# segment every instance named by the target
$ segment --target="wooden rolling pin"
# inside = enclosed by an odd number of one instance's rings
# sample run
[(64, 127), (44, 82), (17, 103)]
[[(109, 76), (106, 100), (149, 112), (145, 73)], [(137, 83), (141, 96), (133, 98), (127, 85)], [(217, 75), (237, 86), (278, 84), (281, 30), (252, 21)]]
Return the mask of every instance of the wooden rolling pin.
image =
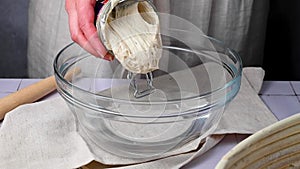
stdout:
[(20, 90), (5, 97), (1, 99), (0, 100), (0, 120), (2, 120), (7, 112), (8, 112), (21, 105), (34, 102), (40, 99), (50, 93), (56, 89), (56, 85), (54, 76), (52, 76), (31, 85)]
[[(20, 90), (5, 97), (1, 99), (0, 100), (0, 120), (4, 119), (5, 114), (17, 107), (24, 104), (32, 103), (42, 98), (52, 92), (56, 89), (56, 85), (55, 78), (54, 76), (51, 76), (31, 85)], [(67, 73), (64, 78), (69, 81), (71, 80), (74, 74), (79, 74), (80, 70), (76, 68)]]

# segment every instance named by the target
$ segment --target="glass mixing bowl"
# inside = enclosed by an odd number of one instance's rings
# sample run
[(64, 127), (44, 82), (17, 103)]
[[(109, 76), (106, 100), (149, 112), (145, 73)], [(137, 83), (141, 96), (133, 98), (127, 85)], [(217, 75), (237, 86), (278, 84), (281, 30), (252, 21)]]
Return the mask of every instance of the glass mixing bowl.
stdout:
[[(219, 41), (190, 29), (175, 29), (169, 28), (162, 31), (162, 38), (163, 44), (161, 61), (159, 65), (160, 69), (153, 72), (150, 76), (131, 74), (120, 65), (117, 60), (110, 62), (97, 58), (84, 51), (81, 47), (73, 43), (64, 48), (57, 56), (54, 62), (54, 68), (58, 91), (67, 103), (77, 119), (79, 128), (85, 133), (84, 138), (90, 140), (101, 149), (116, 155), (129, 158), (149, 158), (164, 156), (193, 143), (200, 144), (203, 139), (214, 131), (227, 105), (235, 96), (238, 92), (240, 87), (242, 67), (241, 60), (237, 53), (227, 47)], [(141, 94), (139, 98), (134, 95), (135, 91)]]

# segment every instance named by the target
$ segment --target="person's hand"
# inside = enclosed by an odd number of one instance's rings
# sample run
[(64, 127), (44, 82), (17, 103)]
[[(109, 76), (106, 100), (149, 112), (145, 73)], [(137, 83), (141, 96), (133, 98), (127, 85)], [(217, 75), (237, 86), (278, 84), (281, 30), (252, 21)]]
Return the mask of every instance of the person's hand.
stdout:
[(69, 27), (72, 40), (77, 43), (86, 50), (95, 56), (103, 58), (107, 60), (112, 60), (113, 58), (107, 51), (101, 42), (98, 36), (96, 28), (94, 24), (95, 14), (94, 10), (96, 2), (96, 0), (66, 0), (66, 4), (65, 7), (68, 14), (69, 20)]

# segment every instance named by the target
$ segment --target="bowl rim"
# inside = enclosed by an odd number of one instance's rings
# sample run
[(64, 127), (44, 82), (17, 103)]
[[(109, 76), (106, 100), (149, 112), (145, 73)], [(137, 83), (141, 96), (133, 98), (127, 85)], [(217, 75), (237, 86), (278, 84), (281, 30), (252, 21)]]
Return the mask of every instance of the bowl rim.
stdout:
[[(240, 56), (237, 52), (232, 49), (227, 47), (223, 42), (212, 37), (205, 35), (201, 35), (203, 37), (213, 41), (219, 45), (220, 45), (225, 49), (229, 51), (230, 55), (233, 55), (236, 60), (239, 64), (239, 66), (236, 70), (235, 76), (231, 80), (221, 87), (220, 87), (215, 90), (196, 96), (189, 97), (176, 99), (165, 101), (155, 101), (151, 102), (151, 105), (156, 104), (170, 104), (184, 101), (188, 101), (194, 99), (203, 99), (212, 95), (218, 92), (220, 92), (236, 83), (236, 82), (241, 83), (242, 69), (242, 61)], [(69, 87), (74, 88), (80, 91), (88, 94), (92, 97), (95, 97), (106, 100), (112, 100), (119, 103), (124, 102), (132, 104), (145, 104), (150, 102), (142, 101), (136, 101), (114, 98), (110, 97), (96, 94), (86, 90), (74, 85), (69, 81), (65, 79), (59, 70), (58, 61), (62, 53), (70, 47), (76, 44), (75, 42), (72, 42), (59, 51), (54, 60), (53, 64), (56, 80), (59, 80)], [(236, 96), (239, 90), (240, 86), (238, 84), (238, 89), (230, 96), (228, 100), (220, 102), (220, 104), (218, 100), (215, 104), (206, 104), (198, 108), (204, 110), (221, 104), (223, 105), (228, 102)], [(74, 101), (76, 100), (77, 103), (81, 103), (80, 105), (93, 109), (99, 110), (100, 109), (104, 110), (103, 114), (107, 109), (103, 108), (103, 107), (81, 101), (76, 98), (72, 97), (71, 100)], [(184, 112), (179, 112), (180, 115), (187, 115), (195, 112), (188, 111)], [(116, 112), (112, 113), (112, 110), (109, 110), (105, 113), (117, 115), (121, 113)], [(125, 115), (132, 117), (147, 117), (143, 116), (129, 115)], [(175, 114), (166, 115), (166, 117), (174, 116)], [(58, 84), (56, 88), (59, 88)], [(64, 94), (63, 97), (67, 97)], [(153, 118), (153, 116), (150, 117)]]

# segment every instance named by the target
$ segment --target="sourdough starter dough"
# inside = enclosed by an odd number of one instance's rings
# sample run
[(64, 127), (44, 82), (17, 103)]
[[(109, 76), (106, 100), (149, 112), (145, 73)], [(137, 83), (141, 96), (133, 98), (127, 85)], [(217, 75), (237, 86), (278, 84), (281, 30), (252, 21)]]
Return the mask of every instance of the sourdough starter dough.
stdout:
[(161, 57), (161, 53), (162, 45), (161, 41), (160, 32), (159, 19), (157, 14), (153, 8), (147, 1), (139, 2), (135, 2), (125, 7), (121, 5), (122, 6), (116, 6), (119, 1), (117, 0), (111, 0), (111, 8), (109, 11), (105, 26), (100, 27), (100, 19), (98, 19), (97, 24), (98, 33), (102, 35), (106, 40), (104, 44), (108, 50), (112, 50), (115, 56), (119, 61), (123, 67), (131, 72), (144, 74), (158, 69), (159, 60)]

